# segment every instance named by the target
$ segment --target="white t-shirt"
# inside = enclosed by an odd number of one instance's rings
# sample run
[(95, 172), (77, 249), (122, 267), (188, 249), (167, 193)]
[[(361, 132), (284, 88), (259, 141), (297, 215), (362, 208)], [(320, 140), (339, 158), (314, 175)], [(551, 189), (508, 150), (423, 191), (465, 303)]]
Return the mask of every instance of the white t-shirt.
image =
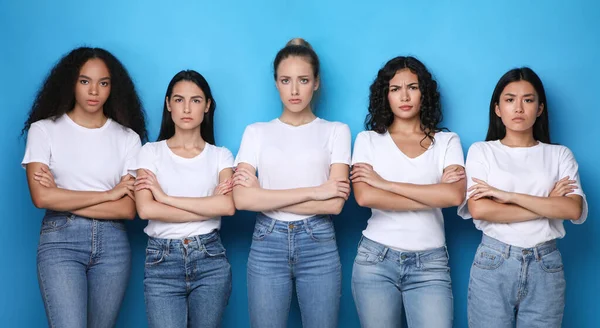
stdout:
[(127, 174), (127, 166), (134, 162), (141, 145), (140, 138), (133, 130), (129, 129), (110, 119), (101, 127), (92, 129), (83, 127), (74, 122), (68, 115), (64, 114), (55, 120), (49, 119), (40, 120), (32, 124), (27, 135), (27, 143), (22, 165), (34, 162), (46, 164), (50, 168), (58, 188), (77, 191), (107, 191), (115, 187), (120, 181), (121, 177)]
[[(215, 188), (219, 183), (219, 174), (222, 170), (233, 167), (233, 156), (229, 150), (223, 147), (219, 147), (206, 143), (202, 152), (193, 158), (184, 158), (173, 153), (165, 140), (157, 142), (146, 143), (139, 153), (136, 164), (130, 167), (131, 173), (135, 175), (135, 170), (143, 168), (151, 171), (155, 174), (162, 189), (167, 195), (177, 197), (205, 197), (212, 196)], [(193, 222), (177, 223), (149, 220), (148, 225), (144, 230), (147, 235), (157, 238), (170, 239), (181, 239), (207, 233), (220, 228), (221, 217), (215, 217), (208, 220)]]
[[(297, 127), (283, 123), (278, 118), (269, 122), (250, 124), (244, 132), (240, 148), (235, 161), (236, 166), (240, 163), (246, 163), (254, 167), (258, 172), (258, 178), (262, 188), (276, 190), (280, 190), (319, 186), (328, 180), (331, 164), (339, 163), (348, 165), (350, 163), (351, 139), (349, 127), (345, 124), (338, 122), (331, 122), (318, 118), (311, 122)], [(293, 221), (308, 218), (312, 215), (300, 215), (276, 210), (263, 213), (269, 217), (283, 221)]]
[[(434, 137), (435, 141), (424, 153), (415, 158), (408, 157), (398, 148), (388, 132), (381, 134), (371, 131), (362, 131), (357, 137), (355, 142), (352, 163), (368, 163), (384, 179), (389, 181), (424, 185), (440, 183), (445, 168), (452, 165), (464, 166), (464, 156), (458, 135), (450, 132), (437, 132)], [(408, 251), (422, 251), (445, 246), (444, 225), (442, 211), (438, 208), (415, 211), (394, 211), (382, 210), (373, 208), (371, 217), (368, 221), (367, 228), (363, 231), (363, 235), (370, 239), (394, 249)]]
[[(466, 166), (469, 187), (475, 184), (471, 178), (477, 178), (486, 182), (490, 185), (503, 191), (521, 193), (534, 196), (545, 197), (549, 195), (557, 181), (564, 177), (569, 176), (571, 180), (576, 180), (578, 188), (572, 194), (583, 196), (583, 209), (581, 217), (572, 223), (580, 224), (584, 222), (587, 217), (588, 209), (587, 202), (580, 183), (577, 163), (571, 151), (565, 146), (547, 144), (540, 142), (536, 146), (513, 148), (504, 145), (498, 140), (485, 142), (478, 142), (473, 144), (468, 151)], [(562, 220), (543, 218), (524, 222), (510, 223), (496, 223), (479, 220), (474, 220), (475, 227), (491, 237), (511, 245), (528, 248), (547, 241), (564, 237), (565, 231)], [(458, 214), (465, 219), (471, 218), (466, 201), (458, 209)]]

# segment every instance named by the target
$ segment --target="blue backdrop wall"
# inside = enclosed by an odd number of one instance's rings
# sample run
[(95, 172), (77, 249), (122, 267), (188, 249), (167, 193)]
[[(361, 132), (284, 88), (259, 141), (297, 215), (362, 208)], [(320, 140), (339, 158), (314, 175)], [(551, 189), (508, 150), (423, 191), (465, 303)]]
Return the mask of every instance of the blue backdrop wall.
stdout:
[[(585, 226), (567, 225), (567, 237), (559, 242), (564, 258), (567, 287), (564, 327), (593, 327), (598, 319), (600, 284), (599, 244), (593, 241), (600, 233), (595, 209), (600, 203), (599, 149), (593, 129), (600, 118), (598, 108), (600, 41), (600, 3), (593, 1), (510, 0), (502, 1), (293, 1), (78, 1), (0, 1), (0, 108), (1, 112), (0, 216), (0, 325), (7, 327), (40, 327), (46, 322), (36, 277), (36, 248), (43, 211), (34, 208), (29, 197), (24, 171), (20, 167), (25, 141), (18, 136), (38, 86), (59, 57), (80, 45), (104, 47), (121, 59), (135, 80), (147, 112), (151, 139), (158, 135), (164, 91), (171, 77), (181, 69), (192, 68), (207, 76), (219, 105), (216, 115), (216, 141), (236, 154), (244, 127), (252, 122), (269, 120), (278, 116), (282, 108), (273, 83), (271, 63), (276, 53), (291, 37), (302, 36), (311, 42), (322, 60), (322, 85), (317, 115), (349, 124), (354, 138), (363, 128), (369, 86), (381, 65), (396, 55), (416, 55), (430, 68), (440, 85), (446, 126), (460, 135), (465, 152), (472, 143), (485, 137), (490, 95), (499, 77), (510, 68), (529, 64), (543, 79), (549, 97), (552, 140), (570, 147), (579, 161), (581, 177), (591, 210)], [(246, 265), (254, 219), (252, 213), (240, 212), (223, 220), (222, 236), (233, 270), (233, 291), (224, 320), (224, 327), (248, 327), (246, 288)], [(480, 235), (471, 222), (457, 218), (455, 209), (444, 210), (454, 290), (456, 327), (466, 327), (466, 298), (470, 266)], [(370, 213), (350, 199), (335, 222), (343, 269), (343, 290), (339, 327), (359, 327), (350, 289), (351, 270), (358, 240)], [(133, 256), (133, 272), (117, 326), (121, 327), (146, 327), (143, 293), (144, 223), (138, 220), (128, 223)], [(290, 317), (290, 327), (301, 327), (296, 303)]]

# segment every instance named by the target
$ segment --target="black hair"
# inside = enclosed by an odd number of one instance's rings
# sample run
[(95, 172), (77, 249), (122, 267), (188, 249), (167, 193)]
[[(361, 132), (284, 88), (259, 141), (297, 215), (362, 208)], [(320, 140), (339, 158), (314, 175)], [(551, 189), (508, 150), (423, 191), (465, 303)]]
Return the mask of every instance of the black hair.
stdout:
[(161, 127), (157, 141), (161, 141), (171, 138), (175, 133), (175, 125), (172, 119), (171, 114), (168, 109), (166, 102), (170, 100), (174, 87), (178, 82), (185, 81), (191, 82), (198, 86), (203, 92), (205, 96), (205, 101), (210, 101), (209, 111), (205, 114), (201, 126), (201, 135), (204, 141), (214, 145), (215, 144), (214, 131), (214, 113), (216, 109), (216, 103), (212, 95), (210, 87), (207, 81), (201, 74), (193, 70), (182, 70), (173, 77), (168, 85), (164, 102)]
[(394, 120), (394, 115), (389, 103), (388, 97), (390, 80), (395, 76), (397, 72), (404, 69), (408, 69), (413, 73), (417, 75), (419, 87), (421, 94), (421, 102), (419, 114), (421, 125), (421, 130), (426, 134), (421, 143), (428, 137), (432, 143), (435, 142), (434, 133), (446, 129), (438, 127), (443, 118), (441, 110), (440, 94), (437, 89), (437, 83), (432, 76), (423, 63), (411, 56), (398, 56), (388, 61), (378, 72), (377, 76), (370, 87), (370, 91), (368, 113), (365, 120), (365, 126), (367, 130), (371, 130), (381, 134), (386, 132)]
[(145, 124), (145, 114), (133, 82), (125, 67), (116, 57), (106, 50), (100, 48), (80, 47), (63, 56), (52, 69), (39, 90), (32, 106), (29, 112), (28, 117), (21, 132), (23, 134), (28, 131), (32, 123), (48, 118), (55, 119), (72, 110), (75, 105), (75, 87), (81, 69), (85, 63), (92, 59), (101, 59), (107, 67), (110, 74), (111, 82), (110, 94), (103, 106), (103, 112), (105, 116), (136, 132), (142, 141), (147, 141), (147, 132)]
[(506, 86), (512, 82), (525, 81), (530, 83), (534, 88), (537, 94), (539, 105), (543, 105), (543, 110), (540, 116), (536, 120), (533, 127), (533, 138), (544, 143), (550, 144), (549, 121), (548, 108), (545, 91), (541, 80), (537, 74), (531, 69), (527, 67), (513, 69), (504, 74), (497, 83), (492, 95), (490, 103), (489, 124), (486, 141), (497, 140), (503, 139), (506, 134), (506, 128), (503, 123), (501, 118), (495, 113), (495, 108), (499, 103), (500, 97)]

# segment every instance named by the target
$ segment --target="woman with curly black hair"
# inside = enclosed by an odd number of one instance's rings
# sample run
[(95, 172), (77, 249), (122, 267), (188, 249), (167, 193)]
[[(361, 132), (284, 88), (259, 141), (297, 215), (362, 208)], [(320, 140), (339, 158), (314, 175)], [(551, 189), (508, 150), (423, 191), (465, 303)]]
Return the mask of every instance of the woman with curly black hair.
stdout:
[(453, 299), (441, 208), (456, 206), (463, 202), (466, 187), (463, 154), (459, 138), (455, 133), (443, 132), (439, 126), (442, 116), (437, 84), (423, 64), (413, 57), (397, 57), (384, 64), (370, 88), (369, 113), (366, 120), (367, 131), (359, 133), (356, 139), (352, 163), (351, 179), (357, 204), (372, 209), (372, 215), (361, 239), (353, 268), (352, 289), (362, 327), (395, 327), (400, 322), (403, 305), (409, 327), (452, 327), (453, 315)]
[(127, 172), (128, 163), (134, 160), (141, 145), (140, 139), (146, 139), (144, 112), (131, 79), (123, 65), (111, 54), (104, 49), (83, 47), (72, 51), (61, 59), (51, 71), (40, 90), (22, 132), (28, 132), (26, 149), (22, 164), (26, 171), (31, 196), (35, 207), (46, 209), (41, 229), (37, 258), (38, 280), (50, 327), (114, 327), (129, 277), (131, 253), (123, 219), (133, 219), (136, 213), (133, 192), (134, 179)]

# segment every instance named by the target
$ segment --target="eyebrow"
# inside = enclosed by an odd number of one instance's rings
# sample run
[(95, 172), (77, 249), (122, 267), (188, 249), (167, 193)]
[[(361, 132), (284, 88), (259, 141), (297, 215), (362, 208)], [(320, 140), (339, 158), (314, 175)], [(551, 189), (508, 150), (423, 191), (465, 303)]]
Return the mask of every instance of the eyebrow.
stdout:
[[(535, 94), (531, 93), (523, 95), (523, 97), (535, 97)], [(504, 96), (516, 97), (516, 95), (511, 93), (506, 93)]]
[[(203, 99), (203, 97), (199, 95), (195, 96), (193, 96), (189, 99), (193, 99), (198, 98)], [(186, 98), (178, 94), (174, 94), (172, 97), (174, 98), (177, 97), (182, 98)]]
[[(310, 75), (300, 75), (302, 76), (297, 76), (300, 78), (310, 78)], [(279, 78), (289, 78), (287, 79), (291, 78), (290, 76), (280, 75)]]
[[(83, 78), (91, 80), (93, 79), (85, 75), (79, 75), (80, 78)], [(99, 80), (99, 81), (108, 80), (112, 79), (109, 77), (104, 77), (100, 79)]]
[[(414, 82), (407, 84), (407, 86), (419, 85), (418, 84), (418, 82)], [(401, 86), (395, 85), (391, 85), (389, 86), (390, 88), (395, 87), (399, 88)]]

